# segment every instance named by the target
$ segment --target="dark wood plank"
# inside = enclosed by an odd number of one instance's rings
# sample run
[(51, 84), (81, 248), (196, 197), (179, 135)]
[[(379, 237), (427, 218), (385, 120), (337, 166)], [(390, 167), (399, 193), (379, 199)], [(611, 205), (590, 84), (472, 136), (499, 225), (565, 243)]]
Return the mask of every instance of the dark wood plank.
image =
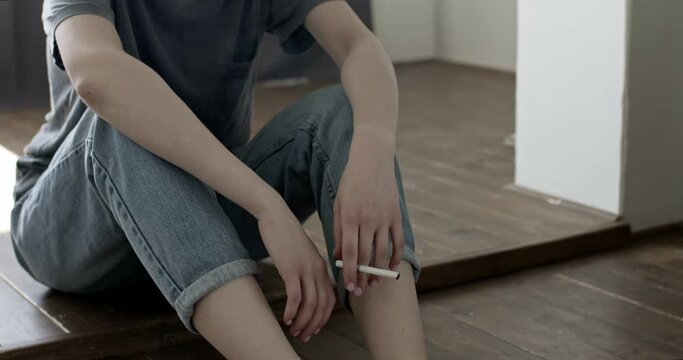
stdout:
[(656, 237), (653, 239), (644, 240), (642, 245), (633, 251), (632, 256), (643, 261), (654, 264), (664, 268), (668, 271), (679, 274), (683, 277), (683, 234), (679, 231), (670, 236), (666, 235)]
[(147, 352), (191, 341), (197, 341), (199, 337), (188, 332), (179, 321), (161, 321), (144, 323), (124, 328), (112, 328), (45, 339), (40, 342), (32, 342), (5, 348), (0, 351), (0, 359), (48, 359), (52, 360), (101, 358), (107, 356), (120, 356)]
[(2, 322), (0, 326), (0, 352), (5, 348), (21, 343), (33, 341), (49, 337), (65, 334), (65, 331), (50, 320), (46, 315), (42, 313), (28, 301), (17, 292), (0, 276), (0, 318)]
[[(620, 295), (607, 293), (597, 288), (583, 286), (556, 273), (551, 276), (544, 276), (542, 282), (537, 278), (521, 283), (529, 292), (529, 296), (535, 297), (589, 318), (596, 319), (611, 324), (621, 329), (626, 329), (637, 334), (641, 341), (651, 342), (663, 351), (675, 351), (676, 357), (671, 358), (683, 357), (683, 322), (673, 319), (629, 301)], [(614, 331), (611, 337), (613, 342), (624, 336), (618, 331)], [(632, 349), (635, 356), (643, 349)]]
[(109, 357), (104, 358), (107, 360), (182, 360), (191, 359), (214, 360), (221, 360), (225, 358), (207, 342), (203, 340), (196, 340), (173, 346), (165, 347), (159, 349), (155, 349), (135, 354)]
[[(470, 167), (459, 166), (434, 156), (427, 157), (416, 153), (410, 148), (400, 152), (399, 157), (403, 165), (409, 172), (415, 170), (414, 176), (431, 190), (446, 194), (455, 189), (454, 198), (464, 197), (473, 202), (481, 202), (487, 205), (494, 205), (497, 210), (505, 210), (505, 214), (518, 217), (521, 221), (530, 221), (545, 227), (549, 221), (558, 225), (561, 229), (572, 230), (579, 226), (590, 226), (596, 224), (596, 215), (605, 216), (605, 220), (612, 219), (604, 213), (597, 214), (584, 211), (576, 211), (574, 207), (550, 204), (537, 196), (530, 196), (526, 193), (518, 191), (512, 191), (506, 186), (513, 181), (506, 176), (493, 177), (483, 171), (482, 166)], [(476, 188), (471, 184), (477, 184)]]
[(459, 320), (493, 336), (516, 345), (540, 357), (549, 359), (558, 360), (566, 359), (615, 360), (620, 358), (570, 335), (560, 331), (553, 326), (549, 326), (535, 321), (536, 318), (551, 317), (555, 316), (553, 308), (535, 306), (534, 312), (526, 305), (529, 299), (519, 299), (507, 300), (499, 296), (494, 296), (495, 292), (476, 289), (480, 291), (469, 291), (465, 293), (458, 293), (450, 291), (423, 298), (422, 302), (436, 311), (440, 311), (443, 316), (452, 316)]
[(449, 260), (443, 259), (438, 263), (426, 264), (417, 285), (419, 291), (424, 291), (451, 286), (465, 282), (490, 276), (494, 276), (536, 265), (538, 265), (591, 253), (628, 244), (629, 228), (625, 223), (615, 223), (587, 233), (534, 244), (509, 247), (505, 249), (496, 249), (476, 254), (453, 258)]
[(12, 250), (9, 235), (0, 233), (0, 273), (15, 288), (34, 303), (39, 309), (58, 321), (62, 327), (73, 333), (108, 327), (124, 327), (143, 322), (164, 319), (168, 320), (177, 319), (177, 316), (168, 303), (153, 288), (141, 298), (140, 294), (127, 296), (123, 293), (120, 299), (71, 295), (53, 291), (33, 279), (19, 265)]
[(642, 260), (637, 257), (637, 253), (620, 252), (616, 254), (610, 254), (600, 259), (601, 264), (604, 269), (601, 271), (608, 271), (616, 273), (621, 277), (625, 277), (641, 283), (645, 283), (649, 286), (655, 287), (659, 291), (668, 292), (683, 296), (683, 269), (679, 272)]
[[(446, 292), (433, 296), (427, 296), (422, 301), (443, 311), (456, 314), (459, 318), (497, 336), (502, 337), (535, 353), (540, 353), (553, 359), (573, 358), (584, 358), (594, 359), (612, 356), (625, 359), (652, 359), (677, 358), (683, 354), (683, 349), (676, 346), (639, 333), (633, 329), (615, 324), (611, 321), (587, 316), (570, 302), (565, 303), (556, 296), (556, 292), (549, 291), (547, 284), (555, 280), (553, 274), (546, 270), (532, 275), (527, 272), (503, 279), (486, 282), (453, 291), (456, 295)], [(528, 289), (533, 288), (545, 294), (542, 298)], [(567, 306), (558, 306), (558, 301), (562, 304)]]
[[(558, 270), (558, 275), (569, 281), (574, 282), (588, 288), (594, 288), (606, 293), (610, 293), (659, 312), (665, 315), (683, 322), (683, 294), (675, 291), (670, 291), (653, 283), (643, 274), (617, 264), (598, 259), (594, 261), (572, 265)], [(671, 283), (676, 287), (682, 287), (683, 281), (678, 275), (665, 272), (659, 272), (659, 279)]]

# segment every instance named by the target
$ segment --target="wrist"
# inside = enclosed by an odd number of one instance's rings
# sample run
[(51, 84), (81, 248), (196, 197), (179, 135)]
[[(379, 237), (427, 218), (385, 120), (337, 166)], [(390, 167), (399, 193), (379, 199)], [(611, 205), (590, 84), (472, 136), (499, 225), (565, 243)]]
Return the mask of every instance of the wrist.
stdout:
[(287, 207), (286, 203), (279, 193), (267, 185), (267, 189), (264, 189), (258, 192), (260, 194), (255, 199), (254, 203), (251, 209), (246, 209), (259, 221), (269, 216), (274, 211), (281, 211), (282, 207)]
[(393, 156), (396, 148), (396, 136), (395, 131), (383, 126), (372, 124), (362, 124), (355, 127), (351, 145), (352, 151), (358, 149), (361, 154), (369, 152), (385, 154)]

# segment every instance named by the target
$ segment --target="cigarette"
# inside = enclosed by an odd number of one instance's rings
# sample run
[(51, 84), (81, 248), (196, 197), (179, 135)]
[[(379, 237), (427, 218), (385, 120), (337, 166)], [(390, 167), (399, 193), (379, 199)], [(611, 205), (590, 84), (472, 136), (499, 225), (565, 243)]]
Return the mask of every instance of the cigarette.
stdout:
[[(382, 269), (374, 267), (363, 265), (358, 265), (358, 271), (361, 272), (378, 276), (396, 279), (399, 279), (400, 273), (395, 271)], [(339, 268), (343, 268), (343, 260), (336, 260), (335, 265)]]

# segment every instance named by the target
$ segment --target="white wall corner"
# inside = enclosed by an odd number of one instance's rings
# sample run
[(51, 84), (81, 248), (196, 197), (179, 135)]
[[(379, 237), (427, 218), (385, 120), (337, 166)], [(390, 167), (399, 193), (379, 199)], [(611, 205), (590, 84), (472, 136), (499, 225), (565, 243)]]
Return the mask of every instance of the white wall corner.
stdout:
[(403, 62), (433, 59), (435, 54), (434, 36), (435, 32), (435, 0), (371, 0), (371, 8), (374, 31), (393, 62)]
[(516, 66), (517, 38), (517, 0), (437, 0), (435, 6), (436, 13), (435, 48), (436, 57), (441, 60), (505, 71), (515, 72)]

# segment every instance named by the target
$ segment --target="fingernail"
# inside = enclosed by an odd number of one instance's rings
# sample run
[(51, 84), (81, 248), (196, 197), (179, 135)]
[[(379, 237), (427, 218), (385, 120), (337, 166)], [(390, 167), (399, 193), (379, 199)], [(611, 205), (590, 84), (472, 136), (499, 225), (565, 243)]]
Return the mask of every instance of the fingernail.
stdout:
[(377, 280), (373, 280), (370, 282), (370, 286), (373, 287), (379, 282)]
[(310, 340), (311, 336), (309, 336), (303, 340), (305, 341), (303, 342), (308, 342)]
[(354, 294), (357, 296), (360, 296), (362, 294), (362, 290), (359, 286), (359, 288), (357, 288), (354, 290)]
[(288, 320), (285, 324), (288, 326), (292, 324), (292, 320)]
[(314, 334), (318, 334), (319, 333), (321, 329), (319, 327), (314, 333)]
[(302, 331), (298, 331), (293, 334), (294, 337), (298, 336), (301, 332)]
[(350, 292), (354, 292), (355, 287), (354, 284), (355, 283), (349, 282), (347, 285), (346, 289)]

